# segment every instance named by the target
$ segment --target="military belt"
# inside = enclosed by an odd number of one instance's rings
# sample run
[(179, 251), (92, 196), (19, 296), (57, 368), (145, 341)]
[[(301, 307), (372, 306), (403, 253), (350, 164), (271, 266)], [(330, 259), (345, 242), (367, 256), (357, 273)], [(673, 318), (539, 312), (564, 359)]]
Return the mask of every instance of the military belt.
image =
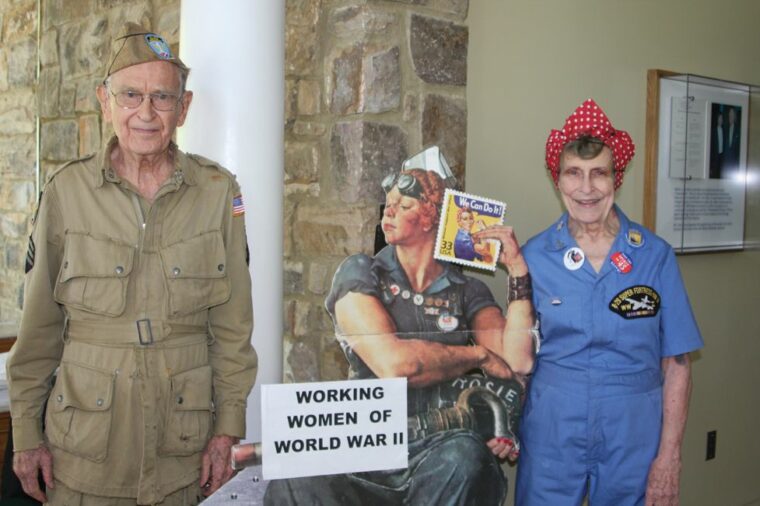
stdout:
[(209, 340), (208, 326), (173, 323), (162, 320), (141, 319), (133, 322), (104, 322), (80, 320), (67, 320), (64, 332), (64, 342), (73, 341), (107, 345), (128, 345), (149, 346), (170, 341), (174, 344), (186, 344), (190, 342)]

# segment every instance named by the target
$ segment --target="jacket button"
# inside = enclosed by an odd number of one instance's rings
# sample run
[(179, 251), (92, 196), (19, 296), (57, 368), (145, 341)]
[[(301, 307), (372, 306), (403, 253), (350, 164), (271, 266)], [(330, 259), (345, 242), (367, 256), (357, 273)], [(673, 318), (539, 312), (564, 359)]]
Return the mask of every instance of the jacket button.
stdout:
[(101, 398), (97, 399), (96, 404), (98, 406), (102, 406), (104, 402), (103, 399), (99, 399)]
[(184, 400), (182, 396), (178, 396), (177, 399), (177, 403), (179, 404), (183, 404)]
[(62, 402), (63, 400), (63, 396), (59, 394), (56, 399), (57, 399), (58, 402)]
[(65, 261), (63, 265), (64, 268), (67, 268), (68, 266), (68, 261)]
[(224, 264), (219, 264), (218, 267), (217, 267), (220, 272), (224, 270)]
[(117, 266), (115, 269), (115, 271), (117, 275), (121, 275), (124, 271), (124, 270), (123, 266)]
[(172, 271), (172, 272), (174, 276), (178, 276), (181, 272), (181, 269), (178, 267), (174, 267)]

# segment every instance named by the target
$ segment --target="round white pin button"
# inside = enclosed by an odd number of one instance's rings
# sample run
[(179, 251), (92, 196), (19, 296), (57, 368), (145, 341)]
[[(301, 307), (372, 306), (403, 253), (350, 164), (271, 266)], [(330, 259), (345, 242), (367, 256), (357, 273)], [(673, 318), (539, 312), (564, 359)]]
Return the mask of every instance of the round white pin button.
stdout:
[(573, 271), (581, 268), (585, 260), (585, 254), (580, 248), (576, 247), (572, 247), (565, 252), (563, 258), (565, 267), (569, 270)]
[(458, 326), (458, 317), (454, 316), (447, 313), (439, 316), (439, 317), (436, 323), (438, 327), (441, 331), (448, 332), (455, 330)]

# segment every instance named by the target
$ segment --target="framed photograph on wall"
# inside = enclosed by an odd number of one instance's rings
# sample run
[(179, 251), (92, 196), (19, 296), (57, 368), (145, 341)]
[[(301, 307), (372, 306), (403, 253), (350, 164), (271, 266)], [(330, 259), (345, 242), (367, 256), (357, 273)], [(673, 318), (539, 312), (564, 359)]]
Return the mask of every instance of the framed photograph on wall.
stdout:
[(751, 86), (720, 80), (659, 70), (649, 70), (648, 80), (645, 197), (644, 224), (668, 241), (678, 253), (744, 249), (745, 244), (745, 204), (748, 168), (749, 122)]

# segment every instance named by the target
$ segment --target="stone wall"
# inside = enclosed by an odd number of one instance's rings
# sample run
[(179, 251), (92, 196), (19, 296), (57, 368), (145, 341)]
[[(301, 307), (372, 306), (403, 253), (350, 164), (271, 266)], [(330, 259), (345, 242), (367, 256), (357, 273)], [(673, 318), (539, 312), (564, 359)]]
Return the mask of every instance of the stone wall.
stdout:
[(26, 251), (28, 222), (35, 203), (34, 169), (35, 165), (36, 53), (36, 27), (37, 9), (35, 0), (20, 1), (2, 0), (0, 4), (0, 327), (17, 322), (20, 316), (20, 304), (22, 296), (23, 268)]
[(23, 269), (31, 218), (36, 202), (35, 190), (36, 126), (38, 115), (40, 126), (40, 150), (42, 181), (49, 170), (68, 160), (96, 151), (105, 135), (94, 90), (102, 79), (112, 38), (127, 20), (137, 21), (164, 35), (176, 51), (179, 37), (179, 0), (42, 0), (41, 5), (40, 37), (38, 42), (37, 0), (0, 0), (0, 327), (14, 327), (20, 319), (20, 307), (23, 295)]
[(458, 178), (464, 180), (466, 140), (466, 112), (465, 95), (468, 37), (467, 18), (468, 0), (398, 0), (392, 1), (286, 0), (286, 67), (284, 305), (284, 380), (288, 382), (345, 379), (347, 365), (334, 337), (332, 324), (323, 304), (335, 269), (346, 255), (362, 252), (372, 255), (377, 222), (384, 196), (379, 183), (387, 173), (398, 170), (404, 158), (432, 144), (440, 145)]

